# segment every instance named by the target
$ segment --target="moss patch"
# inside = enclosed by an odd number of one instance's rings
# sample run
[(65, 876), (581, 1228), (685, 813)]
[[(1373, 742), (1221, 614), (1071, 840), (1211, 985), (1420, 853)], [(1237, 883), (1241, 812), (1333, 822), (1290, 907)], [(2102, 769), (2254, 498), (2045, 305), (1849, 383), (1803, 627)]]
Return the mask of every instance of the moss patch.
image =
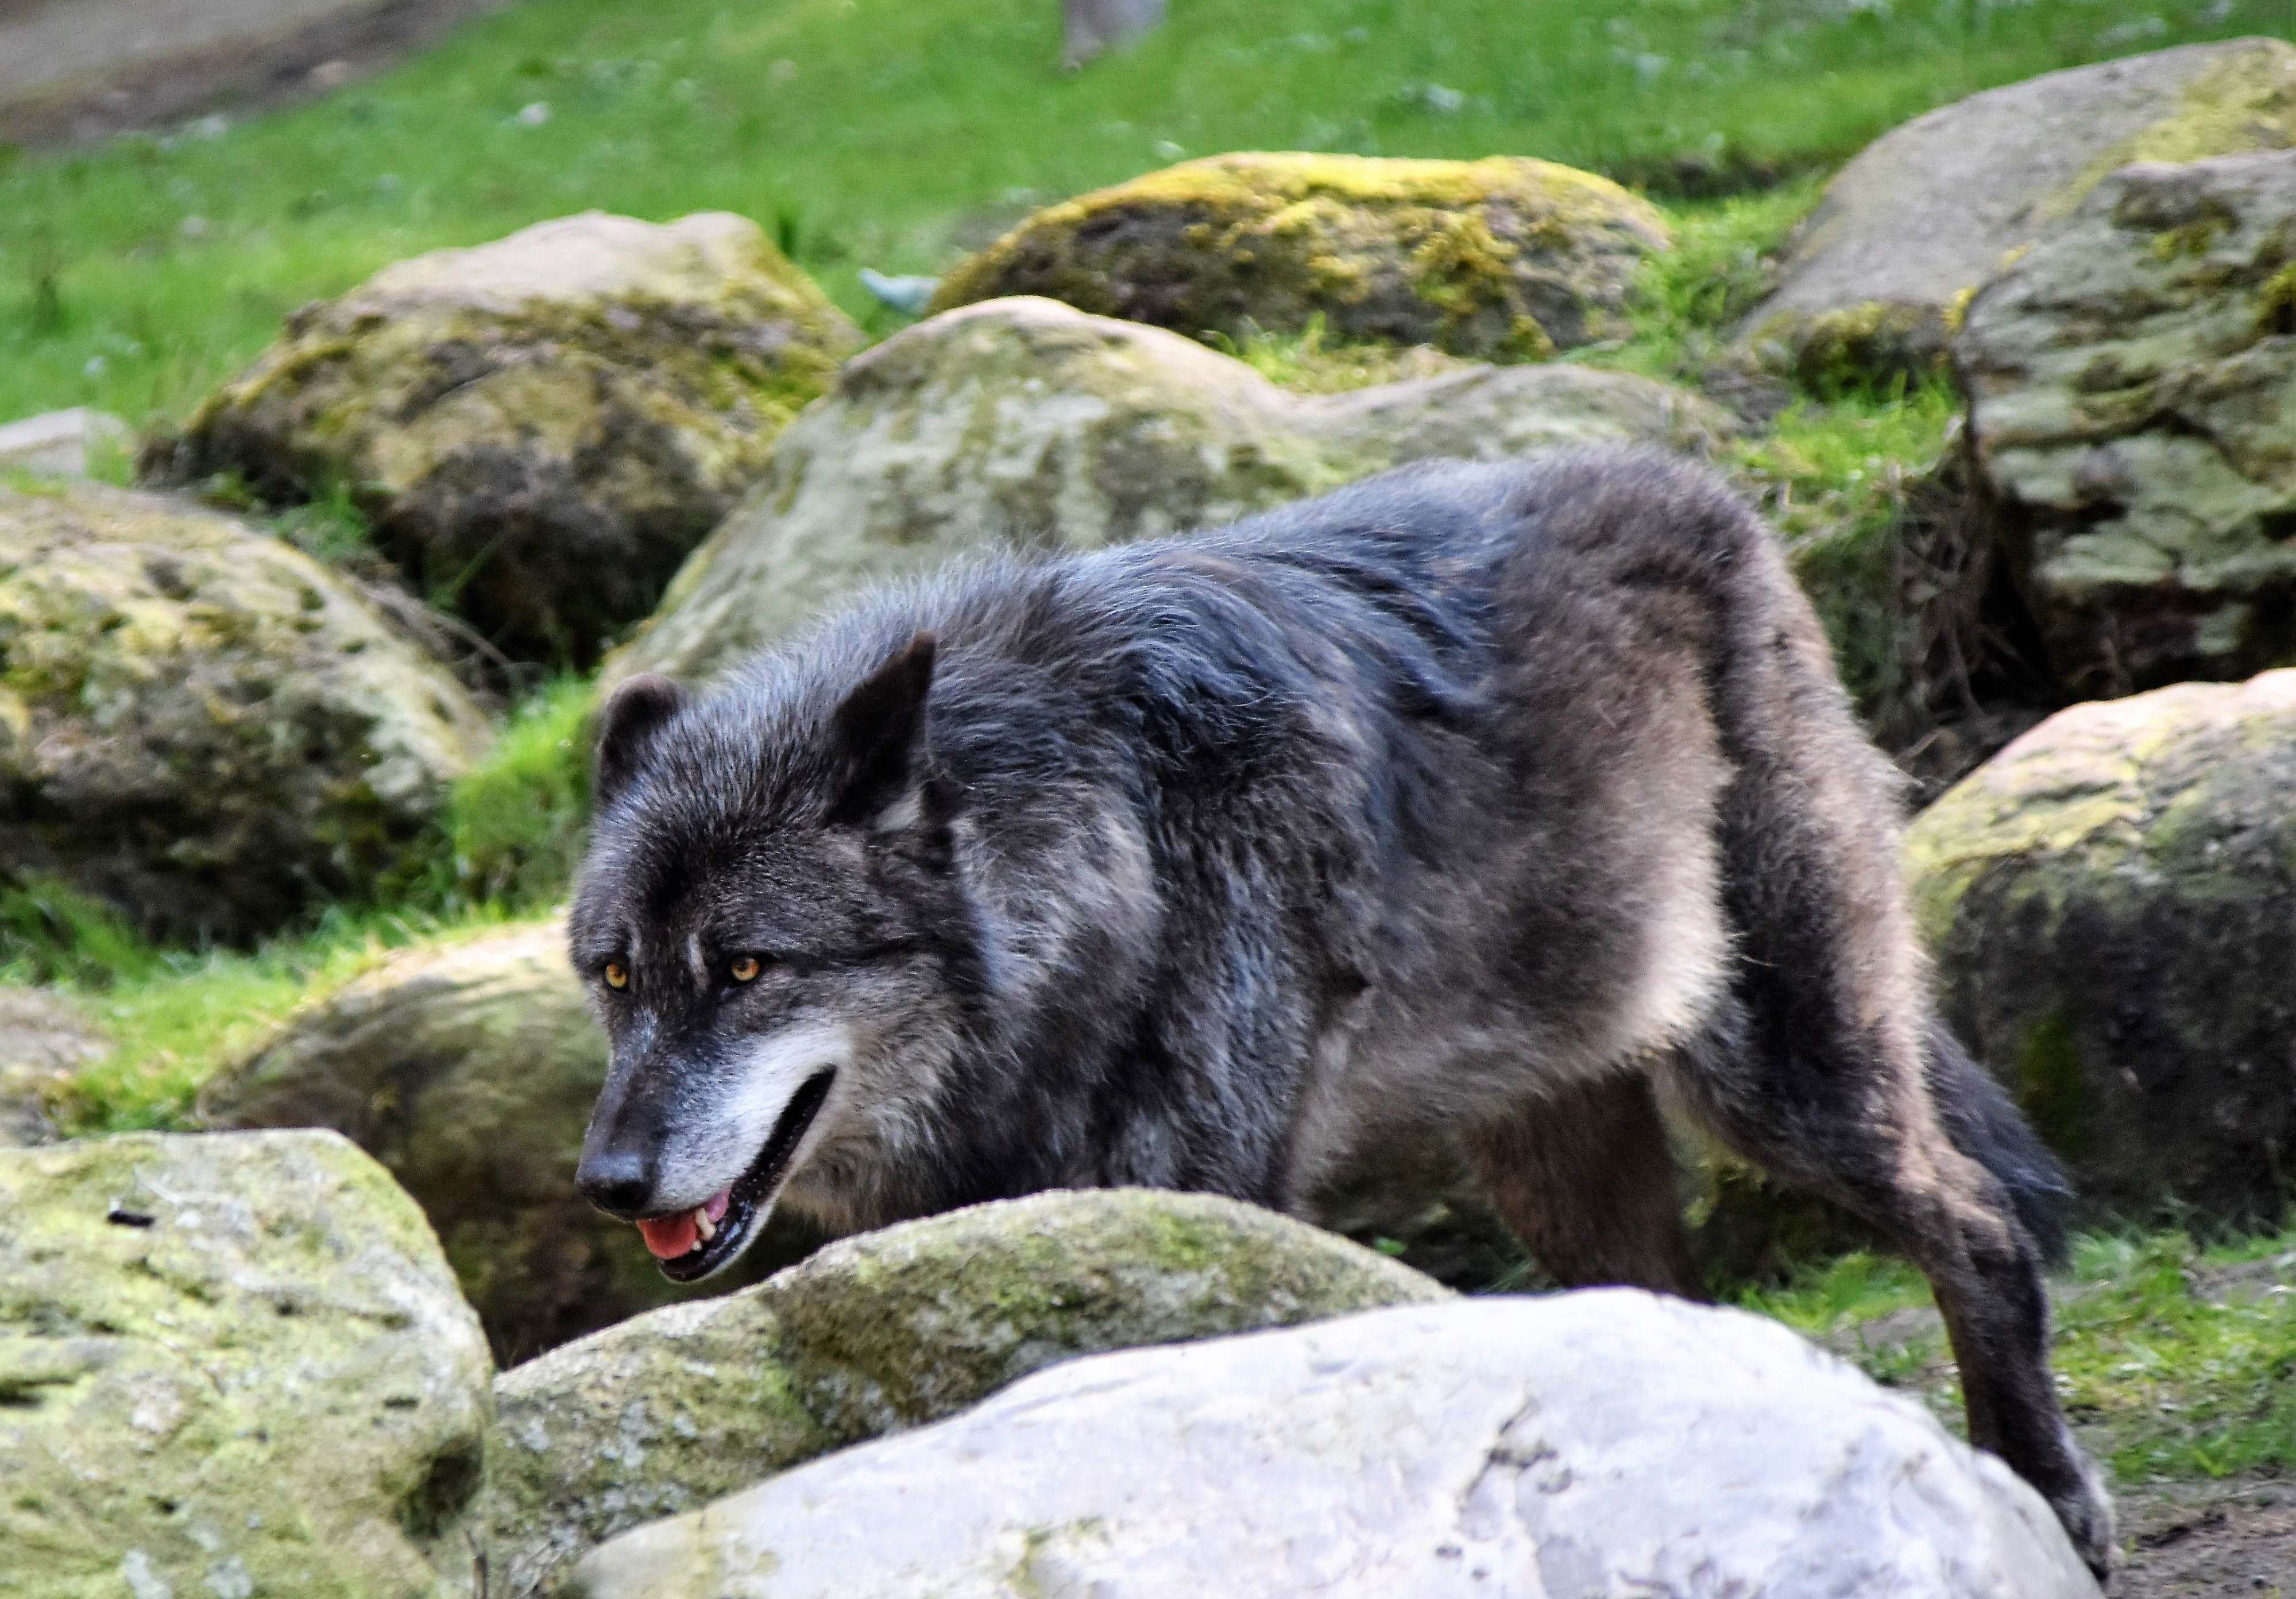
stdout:
[(1044, 210), (947, 276), (934, 304), (937, 310), (1011, 294), (1043, 294), (1094, 313), (1152, 323), (1194, 336), (1302, 332), (1317, 316), (1342, 340), (1424, 344), (1480, 359), (1527, 360), (1627, 331), (1620, 311), (1637, 261), (1669, 247), (1670, 233), (1657, 210), (1606, 179), (1549, 163), (1510, 157), (1456, 163), (1288, 153), (1231, 155), (1185, 164)]

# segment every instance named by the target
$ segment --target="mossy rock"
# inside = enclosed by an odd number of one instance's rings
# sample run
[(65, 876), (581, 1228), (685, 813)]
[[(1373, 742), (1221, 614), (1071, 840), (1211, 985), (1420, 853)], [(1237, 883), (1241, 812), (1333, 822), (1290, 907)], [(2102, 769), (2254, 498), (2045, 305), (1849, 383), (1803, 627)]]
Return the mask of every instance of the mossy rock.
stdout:
[(1939, 370), (1962, 306), (2013, 253), (2032, 244), (2071, 215), (2107, 174), (2135, 160), (2187, 160), (2296, 145), (2296, 47), (2277, 39), (2250, 38), (2192, 45), (2062, 70), (1978, 94), (1921, 117), (1882, 137), (1843, 168), (1786, 250), (1775, 291), (1744, 320), (1740, 337), (1764, 362), (1822, 384)]
[(2142, 163), (2120, 168), (2099, 184), (2072, 218), (1975, 296), (1954, 348), (1969, 400), (1968, 440), (2010, 569), (2068, 697), (2103, 697), (2195, 677), (2234, 679), (2296, 660), (2296, 150), (2177, 164)]
[(641, 1522), (690, 1508), (848, 1444), (952, 1415), (1024, 1374), (1082, 1354), (1295, 1324), (1373, 1308), (1439, 1301), (1447, 1291), (1391, 1261), (1300, 1224), (1220, 1198), (1142, 1191), (1056, 1193), (965, 1210), (841, 1242), (756, 1288), (714, 1300), (655, 1311), (504, 1374), (496, 1386), (504, 1439), (490, 1481), (490, 1567), (509, 1599), (554, 1590), (566, 1565), (593, 1544)]
[(0, 1153), (0, 1578), (21, 1599), (291, 1595), (317, 1599), (446, 1599), (480, 1593), (471, 1539), (491, 1414), (490, 1366), (482, 1336), (418, 1210), (376, 1164), (332, 1133), (130, 1136)]
[(1192, 336), (1303, 332), (1316, 318), (1341, 339), (1428, 345), (1472, 358), (1524, 361), (1622, 333), (1628, 291), (1639, 263), (1672, 242), (1657, 209), (1604, 177), (1540, 160), (1504, 156), (1470, 162), (1299, 153), (1239, 153), (1188, 162), (1045, 209), (946, 277), (933, 306), (938, 311), (1007, 295), (1045, 295), (1092, 313), (1152, 324)]
[(608, 665), (610, 676), (644, 668), (699, 677), (802, 626), (825, 605), (869, 583), (918, 574), (970, 549), (1083, 549), (1216, 525), (1408, 462), (1443, 456), (1489, 460), (1563, 445), (1637, 440), (1694, 450), (1709, 447), (1733, 425), (1713, 405), (1651, 379), (1560, 364), (1539, 366), (1459, 365), (1431, 376), (1325, 395), (1281, 389), (1246, 364), (1168, 332), (1025, 296), (964, 308), (911, 327), (847, 365), (830, 392), (782, 437), (760, 483), (683, 568), (648, 627)]
[[(208, 1125), (232, 1128), (324, 1127), (342, 1133), (381, 1162), (422, 1206), (503, 1363), (525, 1358), (623, 1318), (701, 1292), (664, 1279), (630, 1227), (597, 1213), (573, 1188), (574, 1166), (591, 1108), (604, 1081), (609, 1051), (565, 955), (563, 924), (554, 920), (488, 930), (413, 949), (306, 1005), (269, 1041), (202, 1091), (200, 1113)], [(820, 1237), (798, 1221), (777, 1218), (731, 1282), (753, 1282), (817, 1245)]]
[(49, 1114), (49, 1096), (62, 1088), (74, 1071), (104, 1057), (109, 1043), (100, 1027), (70, 996), (52, 989), (0, 985), (0, 1148), (36, 1146), (54, 1141), (58, 1132)]
[(2083, 1202), (2095, 1215), (2149, 1220), (2168, 1210), (2207, 1221), (2277, 1222), (2284, 1210), (2296, 1137), (2296, 1080), (2289, 1049), (2296, 1032), (2296, 671), (2282, 670), (2236, 685), (2188, 685), (2063, 710), (2013, 743), (1916, 818), (1906, 841), (1916, 913), (1936, 957), (1946, 1018), (2013, 1089), (2040, 1131), (2070, 1162)]
[(484, 752), (489, 735), (482, 714), (446, 668), (406, 640), (338, 575), (242, 521), (176, 499), (79, 482), (33, 493), (0, 492), (0, 871), (58, 877), (124, 911), (149, 932), (171, 938), (245, 939), (275, 930), (317, 901), (364, 892), (433, 821), (455, 780)]
[(169, 483), (230, 472), (270, 501), (291, 502), (347, 489), (371, 521), (378, 545), (421, 586), (521, 658), (583, 664), (618, 630), (645, 614), (678, 564), (757, 476), (776, 434), (861, 342), (860, 332), (748, 219), (710, 212), (660, 226), (590, 212), (536, 226), (479, 249), (439, 251), (391, 266), (343, 298), (298, 311), (277, 343), (198, 406), (179, 437), (146, 452), (146, 474)]

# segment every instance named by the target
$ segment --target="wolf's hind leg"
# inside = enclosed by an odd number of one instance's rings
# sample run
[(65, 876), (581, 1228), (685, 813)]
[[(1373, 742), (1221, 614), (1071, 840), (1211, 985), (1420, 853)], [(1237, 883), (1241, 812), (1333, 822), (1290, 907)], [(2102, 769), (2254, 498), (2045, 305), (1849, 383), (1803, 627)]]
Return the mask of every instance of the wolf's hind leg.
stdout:
[(1465, 1137), (1467, 1149), (1496, 1211), (1542, 1266), (1564, 1286), (1635, 1285), (1696, 1300), (1705, 1297), (1684, 1223), (1678, 1175), (1648, 1076), (1624, 1072), (1557, 1088)]
[(1831, 1070), (1814, 1070), (1808, 1055), (1775, 1072), (1763, 1070), (1762, 1054), (1722, 1040), (1679, 1058), (1685, 1094), (1726, 1142), (1784, 1181), (1829, 1197), (1882, 1231), (1922, 1269), (1932, 1286), (1959, 1369), (1972, 1441), (1998, 1456), (2050, 1501), (2086, 1562), (2103, 1578), (2114, 1559), (2113, 1517), (2101, 1481), (2063, 1422), (2047, 1363), (2049, 1315), (2040, 1250), (2002, 1180), (1954, 1144), (1931, 1099), (1917, 1046), (1911, 1060), (1872, 1031), (1851, 1030), (1835, 1036)]

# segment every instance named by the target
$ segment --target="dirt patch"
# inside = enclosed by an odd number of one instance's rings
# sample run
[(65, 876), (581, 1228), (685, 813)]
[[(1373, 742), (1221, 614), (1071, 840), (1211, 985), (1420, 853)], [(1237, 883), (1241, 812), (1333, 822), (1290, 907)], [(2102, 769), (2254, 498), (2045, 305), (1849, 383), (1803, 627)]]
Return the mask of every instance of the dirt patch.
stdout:
[(463, 19), (504, 8), (512, 0), (35, 0), (29, 5), (0, 5), (0, 144), (26, 148), (86, 144), (127, 131), (163, 127), (221, 109), (250, 112), (362, 78), (434, 42)]
[(2130, 1560), (2112, 1590), (2115, 1599), (2289, 1599), (2296, 1595), (2296, 1484), (2282, 1480), (2248, 1480), (2197, 1487), (2161, 1488), (2117, 1496)]

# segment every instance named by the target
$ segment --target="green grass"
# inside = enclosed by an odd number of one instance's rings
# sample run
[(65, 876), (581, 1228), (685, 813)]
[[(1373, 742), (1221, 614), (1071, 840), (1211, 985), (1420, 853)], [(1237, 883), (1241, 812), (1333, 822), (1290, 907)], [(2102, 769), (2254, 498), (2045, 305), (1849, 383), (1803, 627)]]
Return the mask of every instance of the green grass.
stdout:
[[(2296, 1471), (2296, 1228), (2279, 1234), (2204, 1246), (2183, 1232), (2089, 1236), (2076, 1242), (2070, 1277), (2060, 1284), (2054, 1364), (2067, 1414), (2123, 1485)], [(1810, 1271), (1784, 1291), (1749, 1292), (1740, 1302), (1812, 1336), (1842, 1338), (1888, 1313), (1931, 1304), (1925, 1283), (1901, 1261), (1857, 1253)], [(1941, 1333), (1930, 1330), (1904, 1341), (1879, 1341), (1857, 1357), (1871, 1375), (1921, 1395), (1958, 1431), (1961, 1397)]]
[(541, 689), (512, 714), (485, 763), (456, 783), (439, 829), (443, 853), (432, 860), (428, 876), (409, 887), (410, 897), (452, 913), (491, 904), (516, 913), (537, 909), (561, 898), (570, 885), (586, 839), (589, 811), (587, 725), (595, 687), (588, 678), (565, 677)]
[[(758, 217), (849, 307), (887, 327), (852, 280), (857, 266), (933, 271), (1033, 203), (1121, 179), (1183, 155), (1256, 146), (1436, 156), (1532, 153), (1677, 190), (1727, 187), (1833, 164), (1890, 126), (1972, 91), (2061, 66), (2200, 38), (2289, 30), (2289, 0), (2178, 1), (2136, 16), (2110, 0), (1905, 0), (1867, 5), (1832, 0), (1175, 0), (1169, 26), (1138, 49), (1066, 77), (1054, 72), (1058, 8), (1047, 0), (757, 0), (529, 1), (377, 79), (282, 114), (68, 154), (20, 156), (0, 168), (0, 417), (89, 402), (144, 424), (171, 418), (254, 353), (303, 300), (340, 291), (389, 260), (593, 206), (657, 219), (716, 207)], [(539, 127), (517, 112), (546, 104)]]

